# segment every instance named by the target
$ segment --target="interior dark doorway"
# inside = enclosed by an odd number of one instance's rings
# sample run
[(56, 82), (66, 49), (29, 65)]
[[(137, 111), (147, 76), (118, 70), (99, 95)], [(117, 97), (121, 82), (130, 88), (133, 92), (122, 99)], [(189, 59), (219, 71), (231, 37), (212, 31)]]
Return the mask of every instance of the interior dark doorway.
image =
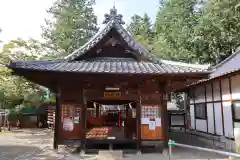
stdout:
[(136, 102), (127, 100), (93, 100), (87, 102), (87, 118), (86, 124), (87, 128), (86, 139), (89, 140), (101, 141), (103, 140), (108, 143), (109, 142), (121, 143), (132, 142), (137, 141), (137, 131), (136, 108)]

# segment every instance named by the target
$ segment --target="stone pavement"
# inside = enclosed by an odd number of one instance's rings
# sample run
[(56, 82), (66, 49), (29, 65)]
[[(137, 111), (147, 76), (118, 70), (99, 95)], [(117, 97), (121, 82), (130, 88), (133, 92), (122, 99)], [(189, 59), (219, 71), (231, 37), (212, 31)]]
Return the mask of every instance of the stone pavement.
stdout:
[[(94, 154), (90, 154), (82, 156), (78, 153), (75, 153), (65, 149), (60, 149), (58, 153), (52, 150), (53, 139), (52, 138), (53, 134), (47, 130), (43, 129), (29, 129), (24, 130), (18, 130), (20, 131), (15, 130), (11, 132), (0, 133), (0, 160), (80, 160), (108, 160), (112, 159), (117, 160), (116, 158), (111, 158), (105, 154), (99, 154), (101, 155)], [(173, 155), (171, 160), (180, 159), (225, 159), (228, 157), (224, 156), (218, 155), (214, 153), (205, 152), (201, 152), (194, 150), (186, 149), (182, 148), (174, 147), (172, 151)], [(126, 154), (120, 159), (127, 160), (143, 160), (147, 159), (156, 160), (170, 160), (166, 151), (162, 154), (156, 153), (143, 153), (142, 155), (132, 154)], [(186, 144), (191, 143), (191, 145), (202, 146), (209, 147), (195, 137), (190, 139), (187, 135), (182, 134), (178, 133), (174, 134), (171, 133), (170, 137), (180, 143), (184, 143)]]

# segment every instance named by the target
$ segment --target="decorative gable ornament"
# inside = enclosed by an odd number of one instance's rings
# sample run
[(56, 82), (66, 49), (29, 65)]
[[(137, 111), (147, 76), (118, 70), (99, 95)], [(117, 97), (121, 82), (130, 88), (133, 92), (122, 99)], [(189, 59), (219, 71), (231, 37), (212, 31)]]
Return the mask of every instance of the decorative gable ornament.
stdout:
[(105, 19), (104, 18), (103, 24), (106, 24), (112, 20), (113, 20), (122, 25), (126, 24), (125, 23), (122, 19), (123, 15), (122, 17), (122, 14), (117, 14), (117, 9), (115, 8), (115, 4), (111, 10), (110, 8), (110, 14), (106, 14), (104, 15)]

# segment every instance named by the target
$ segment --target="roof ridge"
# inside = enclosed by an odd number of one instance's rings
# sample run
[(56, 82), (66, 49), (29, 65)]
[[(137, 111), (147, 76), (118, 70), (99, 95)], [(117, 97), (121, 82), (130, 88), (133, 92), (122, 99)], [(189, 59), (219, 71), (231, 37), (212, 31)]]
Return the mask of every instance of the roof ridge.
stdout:
[[(73, 58), (70, 57), (75, 57), (75, 55), (77, 56), (82, 55), (77, 52), (79, 52), (86, 47), (101, 34), (108, 31), (110, 28), (110, 26), (111, 28), (113, 23), (114, 22), (110, 21), (100, 30), (92, 37), (83, 45), (79, 48), (75, 50), (75, 51), (68, 55), (62, 58), (68, 60)], [(103, 34), (101, 38), (104, 36)], [(101, 39), (99, 38), (98, 38), (99, 40)], [(90, 49), (89, 46), (88, 49)], [(97, 43), (96, 41), (95, 43)]]
[(210, 64), (194, 64), (182, 62), (173, 61), (169, 60), (162, 60), (164, 59), (160, 60), (163, 62), (161, 63), (166, 63), (172, 65), (170, 64), (175, 65), (183, 66), (195, 68), (205, 69), (209, 69), (210, 68)]
[(118, 22), (116, 19), (113, 19), (109, 21), (103, 29), (96, 34), (87, 42), (82, 46), (69, 55), (63, 58), (64, 59), (68, 61), (71, 61), (85, 53), (85, 52), (91, 48), (97, 43), (114, 27), (116, 30), (128, 44), (132, 49), (139, 53), (140, 56), (144, 56), (147, 59), (153, 62), (160, 62), (160, 60), (153, 54), (148, 50), (145, 48), (138, 42), (133, 38), (131, 34), (129, 34), (125, 28), (120, 24)]

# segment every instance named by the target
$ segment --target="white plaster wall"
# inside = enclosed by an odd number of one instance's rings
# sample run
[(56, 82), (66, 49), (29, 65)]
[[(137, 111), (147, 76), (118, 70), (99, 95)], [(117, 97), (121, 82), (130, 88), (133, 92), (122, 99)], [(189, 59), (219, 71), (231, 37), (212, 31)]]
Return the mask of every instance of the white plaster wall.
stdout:
[(214, 97), (214, 101), (218, 101), (221, 100), (220, 97), (220, 88), (219, 81), (215, 80), (213, 83), (213, 89)]
[(230, 79), (226, 78), (222, 80), (221, 79), (221, 84), (222, 96), (222, 100), (230, 100), (231, 98), (229, 86), (229, 80)]
[(213, 101), (212, 96), (212, 88), (211, 84), (207, 84), (206, 87), (206, 99), (208, 103), (209, 101), (212, 102)]
[(195, 103), (204, 102), (205, 102), (205, 89), (203, 85), (198, 87), (195, 89)]
[(222, 120), (221, 107), (221, 103), (214, 103), (214, 108), (215, 118), (216, 132), (217, 135), (223, 135), (223, 131)]
[(232, 98), (233, 100), (238, 99), (240, 99), (240, 75), (236, 75), (236, 76), (231, 77), (231, 84), (232, 94)]
[(195, 118), (194, 109), (194, 105), (190, 105), (190, 122), (191, 126), (190, 124), (191, 129), (195, 129)]
[(193, 98), (190, 98), (190, 104), (193, 104), (194, 102)]
[(208, 133), (214, 134), (215, 133), (214, 126), (214, 116), (213, 103), (208, 103), (207, 106), (207, 112), (208, 126)]
[(223, 117), (224, 123), (224, 128), (225, 136), (231, 138), (233, 138), (233, 128), (232, 113), (231, 102), (223, 102), (223, 113), (224, 119)]
[(197, 119), (196, 120), (196, 130), (200, 131), (207, 132), (207, 120)]

